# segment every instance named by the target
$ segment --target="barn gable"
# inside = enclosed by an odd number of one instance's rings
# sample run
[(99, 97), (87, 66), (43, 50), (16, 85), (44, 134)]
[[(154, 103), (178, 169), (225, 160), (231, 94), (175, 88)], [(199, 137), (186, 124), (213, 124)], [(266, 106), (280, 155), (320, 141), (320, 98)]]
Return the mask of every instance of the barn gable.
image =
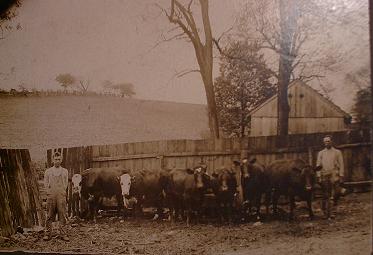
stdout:
[[(289, 134), (324, 132), (346, 130), (346, 122), (345, 120), (350, 118), (350, 116), (336, 105), (316, 91), (301, 81), (295, 81), (289, 85), (288, 92), (288, 96), (290, 109), (289, 118)], [(250, 113), (251, 121), (250, 136), (262, 136), (277, 135), (277, 118), (278, 114), (277, 107), (277, 103), (278, 97), (275, 95), (256, 108)]]
[[(289, 117), (321, 118), (325, 117), (332, 118), (332, 117), (339, 118), (344, 117), (348, 119), (349, 115), (336, 105), (332, 102), (323, 96), (318, 92), (306, 84), (300, 81), (295, 81), (289, 85), (288, 92), (288, 96), (290, 109), (290, 113)], [(253, 117), (277, 117), (278, 114), (277, 109), (277, 101), (278, 97), (275, 95), (249, 113)]]

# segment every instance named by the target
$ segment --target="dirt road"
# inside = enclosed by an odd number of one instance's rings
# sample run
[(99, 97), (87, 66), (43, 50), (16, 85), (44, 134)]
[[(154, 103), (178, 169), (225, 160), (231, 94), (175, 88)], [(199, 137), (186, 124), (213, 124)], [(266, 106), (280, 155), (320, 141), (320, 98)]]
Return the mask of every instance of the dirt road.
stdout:
[(0, 245), (1, 249), (44, 251), (56, 251), (72, 253), (131, 254), (224, 254), (228, 255), (239, 254), (275, 254), (279, 255), (292, 254), (339, 254), (343, 255), (354, 254), (369, 254), (371, 250), (372, 237), (371, 232), (371, 193), (365, 193), (346, 195), (336, 209), (336, 218), (330, 221), (321, 219), (321, 213), (319, 209), (319, 200), (314, 203), (316, 217), (315, 221), (310, 221), (305, 217), (306, 211), (301, 208), (303, 204), (298, 204), (297, 220), (291, 223), (284, 221), (273, 220), (259, 224), (249, 223), (237, 225), (223, 225), (205, 224), (193, 225), (188, 229), (183, 222), (172, 226), (170, 222), (154, 222), (150, 220), (137, 220), (131, 219), (124, 221), (117, 217), (101, 218), (97, 224), (84, 222), (70, 223), (67, 227), (71, 242), (65, 242), (57, 238), (47, 241), (41, 240), (43, 233), (18, 234)]

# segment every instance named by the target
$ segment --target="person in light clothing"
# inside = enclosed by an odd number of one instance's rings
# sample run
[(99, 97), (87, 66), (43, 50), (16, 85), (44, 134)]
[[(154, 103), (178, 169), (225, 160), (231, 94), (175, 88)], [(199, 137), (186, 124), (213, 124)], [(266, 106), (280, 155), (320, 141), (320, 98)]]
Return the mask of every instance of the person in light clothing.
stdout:
[(342, 152), (332, 146), (332, 140), (330, 136), (325, 136), (323, 140), (325, 148), (318, 153), (317, 161), (317, 165), (321, 170), (317, 172), (318, 180), (321, 186), (323, 196), (322, 203), (322, 208), (325, 216), (330, 220), (331, 203), (332, 197), (334, 201), (334, 205), (336, 205), (339, 198), (341, 192), (340, 183), (343, 183), (344, 175), (344, 166)]
[(60, 152), (55, 152), (53, 156), (53, 162), (54, 166), (50, 168), (45, 171), (44, 180), (44, 184), (47, 194), (47, 207), (48, 213), (46, 223), (46, 233), (43, 240), (50, 240), (52, 232), (51, 226), (52, 222), (56, 217), (57, 214), (60, 225), (60, 230), (62, 234), (62, 239), (69, 242), (69, 239), (63, 231), (62, 227), (66, 222), (66, 192), (68, 185), (68, 170), (62, 167), (61, 166), (62, 158)]

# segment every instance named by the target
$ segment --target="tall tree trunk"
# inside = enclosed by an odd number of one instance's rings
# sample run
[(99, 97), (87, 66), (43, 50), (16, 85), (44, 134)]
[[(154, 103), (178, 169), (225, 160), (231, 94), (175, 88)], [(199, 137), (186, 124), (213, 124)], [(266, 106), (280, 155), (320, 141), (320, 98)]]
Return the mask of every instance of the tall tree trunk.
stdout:
[[(370, 75), (371, 81), (370, 79), (371, 92), (371, 96), (372, 98), (373, 96), (373, 48), (373, 0), (369, 0), (369, 15), (370, 35), (370, 67), (371, 71)], [(371, 177), (373, 174), (373, 148), (372, 150), (373, 142), (373, 101), (371, 97), (371, 104), (372, 109), (371, 113), (370, 132), (370, 169)], [(371, 245), (371, 255), (373, 255), (373, 242)], [(371, 185), (371, 190), (373, 190), (373, 182)], [(371, 221), (371, 226), (373, 229), (373, 221)], [(373, 197), (371, 197), (371, 201), (373, 204)]]
[(241, 137), (242, 139), (245, 135), (245, 112), (246, 102), (244, 98), (244, 84), (241, 84), (240, 89), (240, 95), (241, 101), (240, 99), (241, 106), (240, 104), (241, 108), (240, 116), (241, 118)]
[[(190, 8), (193, 1), (190, 1), (188, 6), (184, 6), (178, 0), (171, 0), (171, 9), (170, 14), (166, 14), (170, 22), (175, 24), (180, 27), (187, 36), (188, 36), (194, 47), (197, 60), (200, 69), (199, 69), (204, 85), (207, 101), (209, 125), (212, 137), (219, 138), (219, 130), (217, 109), (216, 105), (212, 74), (213, 68), (213, 42), (211, 26), (209, 18), (209, 0), (199, 0), (201, 10), (205, 43), (201, 43), (201, 38), (199, 34), (199, 29), (197, 28), (193, 14)], [(175, 15), (176, 9), (178, 14)]]
[(280, 136), (285, 136), (288, 134), (289, 120), (289, 115), (290, 109), (288, 101), (288, 87), (292, 70), (292, 66), (295, 57), (292, 53), (293, 46), (293, 39), (296, 31), (297, 25), (298, 15), (297, 0), (279, 0), (280, 18), (280, 31), (281, 35), (280, 46), (279, 73), (278, 82), (278, 117), (277, 134)]
[[(219, 138), (219, 132), (218, 117), (216, 105), (215, 96), (212, 77), (212, 72), (211, 74), (207, 71), (201, 68), (201, 75), (204, 82), (205, 89), (207, 101), (208, 111), (209, 126), (211, 133), (212, 137), (217, 138)], [(212, 61), (211, 64), (212, 66)]]
[(202, 47), (202, 58), (198, 58), (198, 50), (196, 49), (197, 58), (200, 68), (201, 73), (204, 83), (207, 99), (209, 120), (209, 124), (212, 135), (215, 138), (219, 138), (219, 129), (217, 109), (216, 105), (214, 89), (213, 82), (213, 74), (212, 76), (213, 68), (213, 40), (211, 26), (209, 18), (209, 0), (200, 0), (202, 19), (204, 28), (205, 36), (205, 43)]

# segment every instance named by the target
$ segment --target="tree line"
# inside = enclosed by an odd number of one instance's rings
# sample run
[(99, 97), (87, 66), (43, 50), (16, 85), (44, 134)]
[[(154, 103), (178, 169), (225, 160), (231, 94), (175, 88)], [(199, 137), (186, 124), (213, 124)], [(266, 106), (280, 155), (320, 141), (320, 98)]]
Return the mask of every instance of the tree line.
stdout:
[[(209, 13), (209, 0), (171, 0), (168, 5), (156, 5), (167, 19), (172, 27), (166, 37), (162, 35), (164, 41), (179, 39), (188, 40), (193, 46), (198, 67), (182, 73), (198, 72), (201, 76), (206, 95), (208, 111), (208, 118), (211, 136), (217, 138), (221, 136), (242, 137), (249, 134), (250, 119), (249, 112), (274, 94), (278, 94), (278, 126), (277, 134), (281, 136), (288, 135), (289, 108), (287, 87), (293, 80), (317, 81), (326, 96), (330, 89), (324, 84), (324, 78), (337, 70), (344, 53), (339, 51), (338, 43), (331, 40), (327, 29), (333, 26), (348, 25), (354, 13), (341, 14), (333, 11), (339, 7), (320, 0), (246, 0), (234, 26), (219, 36), (213, 33)], [(345, 81), (356, 87), (357, 92), (354, 99), (353, 113), (357, 121), (368, 124), (372, 119), (370, 81), (370, 71), (368, 67), (345, 76)], [(63, 73), (56, 76), (56, 80), (65, 93), (76, 93), (87, 94), (90, 90), (90, 80), (79, 78), (68, 73)], [(127, 82), (117, 83), (107, 80), (100, 85), (104, 94), (115, 94), (124, 97), (132, 97), (135, 93), (133, 84)], [(20, 1), (8, 0), (1, 7), (1, 26), (15, 15), (14, 7), (20, 6)], [(219, 75), (214, 80), (213, 73), (214, 55), (219, 58)]]

